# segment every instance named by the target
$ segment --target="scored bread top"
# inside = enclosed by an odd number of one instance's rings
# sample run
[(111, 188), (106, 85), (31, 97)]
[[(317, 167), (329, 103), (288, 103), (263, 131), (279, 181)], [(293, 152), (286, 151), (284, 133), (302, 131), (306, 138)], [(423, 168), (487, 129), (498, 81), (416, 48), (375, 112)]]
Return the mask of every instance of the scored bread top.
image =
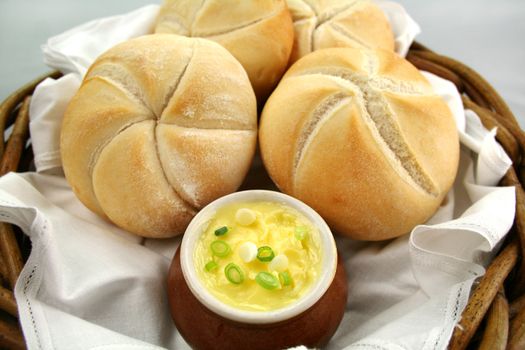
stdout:
[(237, 189), (247, 171), (255, 149), (257, 122), (255, 97), (247, 76), (241, 65), (221, 46), (208, 40), (158, 34), (136, 38), (118, 45), (101, 55), (89, 69), (79, 90), (70, 103), (65, 114), (61, 134), (61, 151), (65, 175), (77, 196), (91, 210), (108, 217), (118, 225), (130, 231), (146, 236), (161, 237), (180, 234), (197, 209), (218, 197)]
[(421, 223), (433, 213), (454, 181), (459, 157), (459, 143), (454, 120), (449, 109), (418, 70), (402, 58), (389, 51), (337, 48), (318, 51), (302, 58), (289, 69), (263, 110), (259, 134), (263, 160), (272, 178), (283, 191), (294, 195), (311, 205), (340, 230), (356, 238), (367, 239), (382, 239), (386, 236), (405, 233), (416, 223)]
[(172, 33), (185, 36), (206, 38), (217, 42), (227, 49), (242, 65), (246, 70), (257, 96), (263, 98), (268, 95), (284, 72), (291, 52), (293, 41), (293, 24), (284, 0), (267, 0), (263, 1), (245, 0), (165, 0), (156, 22), (155, 33)]
[(343, 47), (366, 48), (370, 49), (376, 48), (394, 51), (394, 37), (389, 21), (381, 9), (375, 4), (368, 0), (286, 0), (294, 23), (295, 38), (290, 60), (290, 64), (309, 53), (324, 48)]
[(164, 26), (169, 27), (176, 23), (180, 26), (181, 35), (201, 37), (215, 36), (234, 31), (246, 27), (275, 15), (281, 8), (282, 1), (278, 0), (262, 1), (245, 1), (231, 0), (209, 1), (200, 0), (186, 1), (174, 1), (170, 0), (165, 2), (161, 9), (157, 24), (156, 31), (162, 31)]

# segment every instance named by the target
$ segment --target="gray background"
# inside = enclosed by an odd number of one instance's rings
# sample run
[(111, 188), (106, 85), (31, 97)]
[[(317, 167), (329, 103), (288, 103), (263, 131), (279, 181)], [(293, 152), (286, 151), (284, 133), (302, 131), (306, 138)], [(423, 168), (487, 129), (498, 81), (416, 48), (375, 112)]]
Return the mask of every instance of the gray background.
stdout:
[[(525, 130), (525, 0), (398, 0), (422, 28), (422, 34), (416, 39), (439, 53), (455, 58), (475, 69), (493, 85), (508, 103)], [(47, 38), (86, 21), (100, 17), (122, 13), (150, 3), (157, 3), (161, 1), (135, 0), (118, 1), (114, 0), (0, 0), (0, 100), (2, 100), (18, 87), (49, 70), (42, 62), (40, 50), (40, 46)]]

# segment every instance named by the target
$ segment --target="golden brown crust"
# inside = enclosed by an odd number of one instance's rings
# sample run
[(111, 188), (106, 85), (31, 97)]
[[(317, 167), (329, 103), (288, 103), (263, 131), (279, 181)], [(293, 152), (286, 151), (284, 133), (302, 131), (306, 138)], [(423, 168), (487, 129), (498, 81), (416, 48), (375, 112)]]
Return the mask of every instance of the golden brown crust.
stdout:
[[(197, 208), (220, 196), (234, 191), (242, 182), (255, 151), (256, 133), (256, 101), (247, 76), (242, 67), (223, 47), (210, 41), (169, 35), (157, 34), (134, 39), (112, 48), (93, 63), (78, 92), (72, 100), (65, 114), (61, 136), (61, 151), (65, 175), (77, 196), (87, 207), (132, 232), (147, 237), (167, 237), (182, 233)], [(208, 62), (209, 57), (214, 57), (213, 63)]]
[(290, 64), (309, 53), (324, 48), (345, 47), (394, 50), (394, 39), (392, 30), (389, 22), (382, 10), (373, 2), (366, 0), (334, 0), (330, 1), (312, 0), (286, 0), (294, 22), (295, 39), (290, 60)]
[(101, 207), (109, 218), (117, 225), (129, 231), (147, 237), (166, 237), (173, 236), (174, 232), (183, 232), (195, 212), (192, 207), (185, 203), (170, 185), (167, 180), (156, 150), (155, 129), (156, 121), (149, 120), (134, 124), (120, 133), (103, 149), (95, 166), (92, 179), (95, 195)]
[(166, 0), (163, 5), (156, 23), (155, 33), (172, 33), (181, 35), (206, 38), (218, 42), (227, 49), (242, 65), (247, 72), (257, 97), (262, 100), (267, 97), (278, 81), (286, 68), (292, 48), (294, 34), (291, 16), (284, 0), (251, 1), (213, 0), (202, 2), (191, 0), (178, 1), (172, 0)]
[[(61, 140), (62, 160), (65, 175), (70, 180), (70, 184), (77, 197), (90, 209), (104, 216), (104, 211), (100, 208), (93, 191), (91, 179), (93, 168), (103, 147), (118, 133), (129, 125), (143, 120), (152, 119), (152, 115), (147, 108), (133, 99), (119, 87), (107, 80), (99, 77), (95, 77), (84, 82), (83, 87), (73, 98), (67, 108), (62, 126)], [(75, 116), (71, 117), (72, 112)]]
[(272, 178), (284, 192), (293, 193), (294, 158), (298, 151), (297, 142), (306, 123), (317, 106), (330, 96), (337, 94), (340, 90), (340, 86), (326, 77), (319, 75), (305, 75), (287, 79), (283, 79), (279, 86), (279, 94), (273, 93), (266, 103), (261, 121), (265, 127), (260, 129), (259, 135), (260, 139), (260, 144), (264, 147), (266, 143), (271, 144), (279, 144), (279, 147), (270, 147), (264, 148), (263, 156), (264, 162)]
[[(169, 182), (183, 200), (194, 207), (200, 208), (215, 199), (227, 193), (235, 192), (239, 185), (238, 180), (243, 179), (249, 168), (255, 149), (253, 130), (206, 129), (192, 128), (185, 128), (174, 125), (160, 124), (157, 130), (157, 140), (159, 156)], [(180, 174), (184, 174), (183, 179)]]
[(391, 52), (339, 48), (319, 51), (305, 57), (292, 66), (268, 101), (262, 113), (259, 134), (262, 158), (271, 177), (282, 190), (304, 201), (318, 211), (338, 231), (355, 239), (378, 240), (394, 237), (408, 232), (417, 224), (423, 223), (435, 212), (455, 179), (459, 157), (459, 142), (454, 120), (446, 104), (432, 92), (431, 87), (422, 75), (406, 61)]

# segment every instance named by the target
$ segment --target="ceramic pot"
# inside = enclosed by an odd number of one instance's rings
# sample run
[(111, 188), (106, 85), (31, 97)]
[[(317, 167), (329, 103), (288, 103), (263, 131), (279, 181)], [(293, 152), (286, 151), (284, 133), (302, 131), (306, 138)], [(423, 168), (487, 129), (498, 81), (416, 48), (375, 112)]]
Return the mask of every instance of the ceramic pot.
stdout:
[[(310, 348), (318, 348), (326, 345), (335, 332), (344, 314), (347, 295), (347, 280), (342, 261), (338, 257), (332, 233), (322, 218), (312, 209), (296, 199), (278, 192), (255, 190), (232, 193), (211, 203), (197, 214), (187, 229), (182, 242), (173, 259), (168, 275), (168, 295), (171, 314), (177, 328), (188, 344), (196, 349), (283, 349), (294, 346), (304, 345)], [(324, 259), (321, 268), (321, 275), (305, 295), (291, 305), (272, 311), (257, 312), (240, 310), (220, 302), (204, 287), (197, 275), (193, 261), (193, 251), (196, 241), (200, 236), (206, 223), (219, 207), (237, 201), (273, 201), (291, 206), (307, 217), (319, 230)]]

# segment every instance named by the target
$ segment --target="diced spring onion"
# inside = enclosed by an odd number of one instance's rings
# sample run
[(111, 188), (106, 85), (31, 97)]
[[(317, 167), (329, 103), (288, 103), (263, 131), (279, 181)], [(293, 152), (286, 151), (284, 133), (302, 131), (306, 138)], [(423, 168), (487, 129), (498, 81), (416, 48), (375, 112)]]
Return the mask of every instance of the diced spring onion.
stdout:
[(241, 208), (236, 212), (235, 217), (236, 222), (243, 226), (248, 226), (255, 222), (256, 220), (256, 215), (254, 211), (250, 209), (246, 208)]
[(254, 260), (257, 256), (257, 247), (255, 243), (248, 241), (240, 245), (238, 249), (238, 254), (241, 259), (246, 263), (248, 263)]
[(262, 287), (266, 289), (271, 290), (275, 289), (279, 287), (279, 282), (277, 278), (272, 274), (267, 272), (259, 272), (255, 278), (255, 281)]
[(233, 283), (234, 284), (241, 284), (244, 280), (244, 274), (242, 270), (239, 266), (234, 263), (230, 263), (225, 267), (224, 271), (225, 275), (229, 282)]
[(226, 257), (231, 251), (231, 249), (229, 245), (225, 242), (221, 240), (214, 240), (210, 245), (211, 250), (213, 255), (217, 256), (218, 257)]
[(267, 246), (262, 246), (258, 248), (257, 255), (257, 259), (262, 262), (267, 262), (271, 261), (274, 257), (275, 255), (271, 247)]
[(283, 286), (288, 286), (292, 284), (292, 278), (288, 271), (283, 271), (285, 272), (279, 272), (279, 278)]
[(302, 240), (307, 237), (308, 231), (307, 227), (303, 226), (299, 226), (295, 228), (295, 238), (298, 240)]
[(205, 269), (207, 272), (211, 272), (211, 271), (216, 269), (218, 266), (218, 264), (214, 261), (209, 261), (209, 262), (205, 264)]
[(227, 233), (228, 231), (228, 227), (226, 226), (224, 226), (219, 228), (214, 231), (215, 236), (221, 236)]
[(288, 269), (289, 262), (288, 257), (284, 254), (277, 254), (279, 255), (275, 256), (268, 266), (270, 270), (275, 271), (281, 272), (286, 270), (287, 269)]

